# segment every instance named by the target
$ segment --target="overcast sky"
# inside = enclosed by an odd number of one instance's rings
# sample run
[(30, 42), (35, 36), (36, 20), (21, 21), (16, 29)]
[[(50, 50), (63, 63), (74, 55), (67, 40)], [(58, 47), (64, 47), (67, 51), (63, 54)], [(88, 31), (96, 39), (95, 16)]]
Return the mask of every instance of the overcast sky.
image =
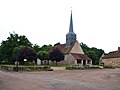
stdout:
[(73, 25), (74, 31), (77, 35), (77, 40), (86, 44), (90, 47), (96, 47), (102, 49), (106, 52), (117, 50), (118, 46), (120, 46), (120, 0), (0, 0), (0, 42), (1, 44), (2, 40), (6, 40), (9, 35), (9, 31), (10, 32), (16, 31), (14, 32), (20, 35), (25, 35), (33, 44), (37, 44), (41, 46), (45, 44), (51, 44), (53, 45), (58, 42), (62, 43), (62, 44), (66, 42), (66, 34), (68, 33), (69, 29), (70, 15), (71, 11), (71, 7), (72, 7), (73, 19)]

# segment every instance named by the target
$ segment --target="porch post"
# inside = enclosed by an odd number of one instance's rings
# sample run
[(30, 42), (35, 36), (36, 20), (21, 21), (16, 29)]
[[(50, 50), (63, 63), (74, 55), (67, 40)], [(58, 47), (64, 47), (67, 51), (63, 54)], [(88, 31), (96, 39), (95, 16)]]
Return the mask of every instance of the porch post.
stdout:
[(83, 60), (81, 60), (81, 65), (83, 65)]
[(75, 65), (77, 65), (77, 60), (75, 60)]
[(87, 60), (85, 60), (86, 66), (87, 64)]
[(90, 66), (92, 66), (92, 59), (90, 62)]

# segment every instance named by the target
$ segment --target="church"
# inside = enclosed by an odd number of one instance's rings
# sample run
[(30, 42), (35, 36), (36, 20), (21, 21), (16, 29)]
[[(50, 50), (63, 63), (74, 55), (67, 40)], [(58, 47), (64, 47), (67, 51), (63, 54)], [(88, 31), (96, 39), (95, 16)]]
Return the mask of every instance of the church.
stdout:
[(64, 55), (64, 60), (60, 61), (59, 64), (64, 65), (92, 65), (92, 60), (86, 55), (84, 53), (79, 43), (76, 38), (78, 36), (74, 33), (73, 26), (72, 12), (71, 10), (70, 23), (69, 27), (69, 31), (66, 35), (66, 43), (64, 44), (59, 44), (61, 43), (56, 44), (53, 48), (57, 48), (60, 49), (61, 52), (64, 53), (65, 57)]

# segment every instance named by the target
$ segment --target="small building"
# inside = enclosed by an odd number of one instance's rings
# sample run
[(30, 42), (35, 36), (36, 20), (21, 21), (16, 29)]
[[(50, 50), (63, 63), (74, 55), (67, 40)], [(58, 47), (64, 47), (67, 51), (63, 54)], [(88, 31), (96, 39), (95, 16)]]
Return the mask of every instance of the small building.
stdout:
[(106, 66), (111, 66), (116, 67), (120, 67), (120, 48), (119, 46), (117, 51), (108, 52), (110, 53), (104, 55), (102, 58), (101, 64), (102, 63), (103, 63), (105, 67)]

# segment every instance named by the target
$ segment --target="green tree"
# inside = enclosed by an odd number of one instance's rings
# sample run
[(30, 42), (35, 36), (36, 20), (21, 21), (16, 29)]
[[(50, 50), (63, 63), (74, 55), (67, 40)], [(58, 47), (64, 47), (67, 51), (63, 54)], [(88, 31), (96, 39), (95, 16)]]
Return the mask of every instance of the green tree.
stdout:
[(37, 57), (41, 60), (41, 66), (43, 63), (42, 64), (43, 60), (47, 60), (48, 56), (48, 52), (46, 51), (40, 51), (37, 53)]
[(48, 45), (44, 45), (41, 47), (41, 51), (45, 51), (48, 52), (52, 47), (52, 45), (50, 44)]
[(19, 46), (22, 45), (32, 47), (32, 45), (28, 39), (27, 40), (26, 36), (22, 35), (21, 37), (21, 35), (19, 36), (18, 34), (14, 33), (15, 34), (10, 33), (10, 36), (6, 39), (8, 40), (2, 41), (0, 48), (0, 56), (3, 56), (1, 57), (0, 57), (0, 61), (3, 62), (10, 63), (8, 64), (12, 63), (13, 65), (14, 61), (14, 60), (12, 56), (13, 52), (13, 50), (14, 48)]
[(89, 50), (91, 51), (87, 51), (86, 54), (88, 57), (92, 59), (92, 63), (95, 64), (97, 64), (98, 58), (96, 53), (94, 52), (96, 51)]
[(86, 45), (87, 44), (82, 43), (80, 44), (85, 54), (93, 60), (93, 64), (96, 64), (94, 65), (99, 64), (99, 60), (101, 56), (104, 52), (104, 50), (100, 49), (98, 49), (94, 47), (91, 48)]
[(40, 51), (41, 49), (39, 45), (35, 44), (34, 43), (33, 48), (36, 52), (36, 53)]

